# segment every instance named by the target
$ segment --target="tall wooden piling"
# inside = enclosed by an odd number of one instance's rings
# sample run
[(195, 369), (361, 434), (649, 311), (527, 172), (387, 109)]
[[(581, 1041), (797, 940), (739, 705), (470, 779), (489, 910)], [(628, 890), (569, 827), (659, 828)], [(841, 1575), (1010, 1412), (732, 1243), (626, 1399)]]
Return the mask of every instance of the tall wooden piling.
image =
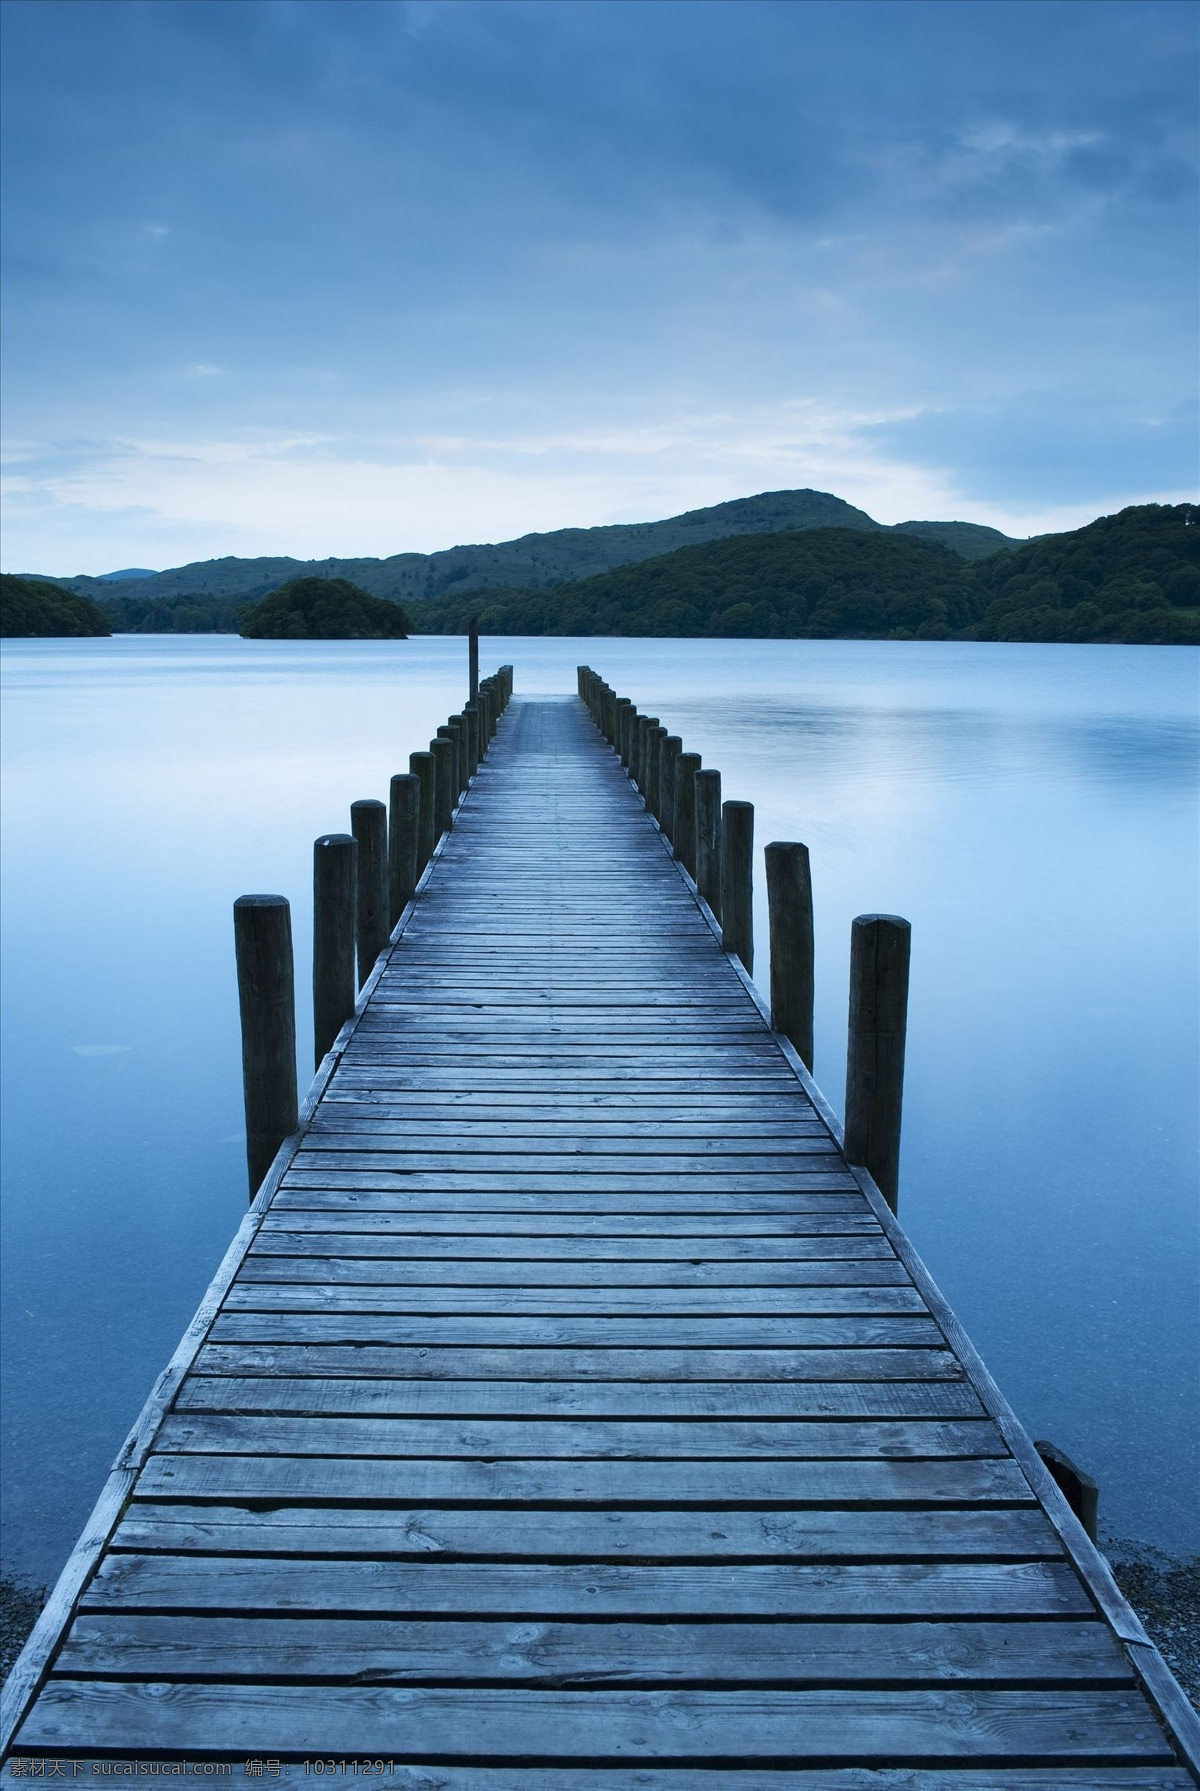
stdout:
[(478, 701), (474, 700), (467, 704), (463, 712), (467, 733), (467, 746), (468, 780), (477, 774), (481, 751), (481, 718)]
[(722, 833), (721, 798), (721, 774), (713, 769), (698, 769), (695, 774), (695, 880), (699, 893), (719, 923), (722, 911), (721, 891)]
[(390, 783), (388, 827), (389, 929), (394, 928), (415, 890), (418, 873), (418, 840), (420, 828), (420, 780), (410, 773), (393, 775)]
[(358, 845), (357, 908), (357, 944), (359, 985), (366, 981), (381, 951), (386, 947), (391, 929), (388, 920), (388, 878), (387, 809), (381, 801), (365, 799), (351, 804), (351, 832)]
[(478, 617), (472, 617), (469, 622), (468, 641), (469, 671), (469, 698), (473, 702), (477, 699), (479, 686), (479, 642)]
[(661, 829), (669, 841), (673, 839), (676, 773), (677, 762), (682, 749), (682, 741), (679, 736), (667, 734), (660, 744), (659, 775), (659, 805), (657, 816)]
[(648, 732), (645, 794), (647, 811), (657, 818), (660, 807), (661, 775), (661, 753), (662, 743), (667, 736), (667, 728), (660, 723), (651, 726)]
[(451, 748), (448, 763), (448, 773), (451, 809), (457, 805), (460, 789), (459, 758), (459, 738), (458, 731), (449, 721), (438, 727), (437, 737), (448, 743)]
[(897, 1202), (911, 930), (909, 922), (895, 915), (861, 915), (852, 922), (848, 1046), (845, 1112), (845, 1153), (849, 1162), (866, 1167), (893, 1211)]
[(434, 843), (451, 828), (455, 801), (454, 742), (440, 731), (430, 743), (430, 750), (435, 760), (435, 810)]
[(450, 738), (454, 741), (455, 753), (454, 766), (456, 782), (455, 799), (457, 803), (465, 791), (468, 779), (467, 762), (467, 730), (464, 718), (461, 713), (450, 716), (447, 724)]
[(357, 842), (350, 833), (320, 836), (314, 843), (313, 914), (313, 999), (315, 1064), (319, 1066), (345, 1021), (353, 1015), (357, 988), (355, 964), (357, 925)]
[(242, 1043), (243, 1083), (249, 1191), (252, 1200), (283, 1141), (297, 1129), (298, 1117), (293, 950), (289, 902), (282, 895), (250, 893), (234, 902), (234, 927)]
[(700, 754), (682, 751), (676, 759), (674, 813), (671, 835), (676, 856), (690, 875), (695, 876), (695, 777), (701, 766)]
[(631, 706), (630, 698), (616, 697), (614, 709), (614, 729), (612, 744), (623, 764), (627, 761), (624, 746), (628, 716)]
[(749, 974), (753, 972), (753, 804), (741, 801), (725, 801), (722, 812), (722, 883), (721, 906), (723, 948), (738, 957)]
[(409, 755), (410, 773), (417, 778), (419, 789), (417, 824), (417, 857), (416, 874), (419, 879), (430, 859), (436, 840), (436, 761), (432, 752), (415, 752)]
[(771, 1017), (772, 1028), (789, 1039), (811, 1074), (813, 1067), (814, 947), (811, 873), (808, 848), (799, 842), (772, 842), (765, 847), (766, 880), (769, 916)]

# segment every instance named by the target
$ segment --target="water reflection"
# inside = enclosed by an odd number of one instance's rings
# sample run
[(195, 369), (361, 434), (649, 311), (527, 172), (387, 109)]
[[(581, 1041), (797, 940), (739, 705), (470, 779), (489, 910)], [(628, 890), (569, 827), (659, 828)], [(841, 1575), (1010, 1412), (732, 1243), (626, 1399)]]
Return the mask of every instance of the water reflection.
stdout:
[[(1198, 1365), (1196, 1148), (1196, 656), (1185, 650), (844, 643), (521, 641), (492, 642), (488, 660), (515, 662), (518, 691), (569, 690), (584, 658), (722, 769), (725, 794), (755, 801), (757, 839), (804, 838), (813, 850), (818, 932), (817, 1077), (837, 1107), (841, 1101), (849, 920), (865, 908), (899, 911), (914, 921), (913, 988), (902, 1195), (904, 1220), (1020, 1415), (1098, 1475), (1108, 1526), (1177, 1550), (1197, 1546)], [(110, 1460), (220, 1258), (245, 1204), (230, 903), (242, 890), (279, 889), (293, 898), (299, 985), (309, 957), (311, 839), (344, 823), (352, 799), (377, 794), (463, 696), (463, 642), (305, 644), (127, 638), (110, 642), (5, 644), (5, 1282), (5, 1558), (40, 1575), (52, 1574), (77, 1534)], [(766, 912), (758, 912), (759, 980), (766, 978)], [(312, 1061), (303, 1002), (301, 1063)]]

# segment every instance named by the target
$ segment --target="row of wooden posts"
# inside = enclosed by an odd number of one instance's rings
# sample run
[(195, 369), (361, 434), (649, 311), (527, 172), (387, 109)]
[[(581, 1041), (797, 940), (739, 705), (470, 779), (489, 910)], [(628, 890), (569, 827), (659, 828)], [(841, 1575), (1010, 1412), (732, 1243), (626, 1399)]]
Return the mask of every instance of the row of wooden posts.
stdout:
[[(609, 741), (658, 826), (720, 928), (724, 949), (753, 972), (754, 805), (743, 801), (723, 801), (720, 771), (702, 767), (700, 754), (684, 751), (682, 738), (620, 696), (591, 667), (578, 667), (578, 690), (600, 732)], [(893, 1209), (897, 1199), (910, 948), (910, 923), (894, 915), (868, 914), (852, 922), (844, 1149), (848, 1161), (866, 1167)], [(789, 1040), (809, 1072), (813, 1070), (814, 942), (811, 868), (805, 844), (779, 840), (764, 847), (770, 940), (771, 1027)]]
[[(490, 743), (513, 689), (511, 665), (479, 683), (473, 640), (470, 701), (438, 729), (427, 750), (411, 753), (408, 771), (391, 777), (388, 802), (361, 799), (350, 806), (351, 832), (324, 834), (314, 842), (312, 975), (315, 1061), (318, 1066), (355, 1010), (356, 999), (411, 898), (440, 838), (452, 827), (455, 812)], [(298, 1126), (294, 971), (290, 903), (282, 895), (253, 894), (240, 897), (233, 906), (241, 1027), (249, 1189), (252, 1199), (282, 1143)]]

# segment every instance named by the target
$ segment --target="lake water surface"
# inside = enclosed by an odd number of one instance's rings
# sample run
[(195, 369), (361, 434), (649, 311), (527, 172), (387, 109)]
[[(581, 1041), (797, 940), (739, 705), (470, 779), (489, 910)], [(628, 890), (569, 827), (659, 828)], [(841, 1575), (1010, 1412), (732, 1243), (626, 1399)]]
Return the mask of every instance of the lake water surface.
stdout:
[[(570, 691), (584, 659), (723, 772), (725, 794), (756, 803), (759, 982), (767, 977), (760, 846), (775, 837), (806, 840), (812, 853), (818, 942), (817, 1082), (841, 1110), (850, 919), (863, 910), (903, 913), (914, 929), (900, 1216), (1027, 1428), (1056, 1442), (1100, 1480), (1103, 1528), (1180, 1554), (1200, 1549), (1200, 1208), (1198, 1196), (1198, 656), (1189, 649), (844, 642), (521, 640), (485, 641), (484, 665), (512, 661), (518, 694)], [(187, 1323), (246, 1206), (231, 902), (244, 891), (279, 890), (293, 900), (299, 991), (307, 987), (312, 838), (346, 826), (352, 799), (378, 795), (465, 694), (465, 642), (267, 643), (228, 638), (119, 637), (110, 641), (4, 643), (4, 1498), (6, 1568), (52, 1579), (79, 1532), (117, 1447)], [(300, 1001), (301, 1066), (311, 1063), (310, 1017)]]

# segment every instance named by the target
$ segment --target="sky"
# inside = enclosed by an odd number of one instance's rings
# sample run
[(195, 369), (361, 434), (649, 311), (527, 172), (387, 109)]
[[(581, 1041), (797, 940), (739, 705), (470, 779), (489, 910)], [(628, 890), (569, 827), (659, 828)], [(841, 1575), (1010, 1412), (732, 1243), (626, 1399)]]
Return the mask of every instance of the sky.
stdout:
[(1200, 8), (1185, 0), (261, 0), (4, 0), (5, 569), (63, 575), (171, 565), (228, 554), (387, 555), (569, 526), (648, 520), (755, 492), (805, 486), (833, 492), (883, 520), (962, 518), (1021, 535), (1072, 527), (1135, 502), (1180, 502), (1197, 496), (1197, 85)]

